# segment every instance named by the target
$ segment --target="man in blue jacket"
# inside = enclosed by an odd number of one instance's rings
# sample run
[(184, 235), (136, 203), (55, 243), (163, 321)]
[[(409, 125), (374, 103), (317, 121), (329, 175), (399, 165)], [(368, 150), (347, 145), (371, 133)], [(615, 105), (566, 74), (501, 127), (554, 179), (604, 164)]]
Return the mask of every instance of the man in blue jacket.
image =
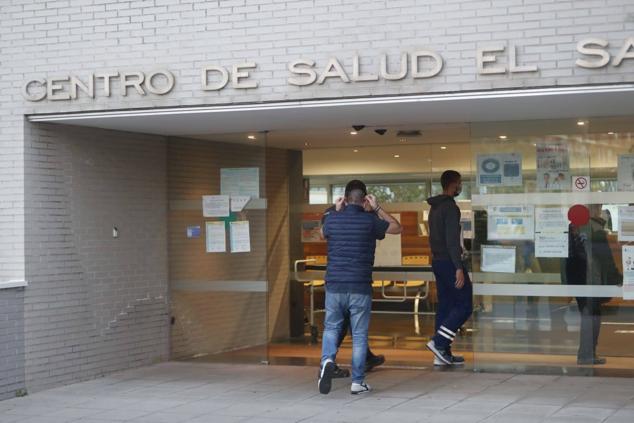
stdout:
[(451, 351), (451, 345), (455, 338), (459, 329), (469, 318), (473, 310), (472, 301), (472, 285), (467, 271), (463, 261), (463, 251), (461, 241), (460, 210), (454, 199), (461, 193), (462, 187), (461, 175), (457, 171), (447, 170), (441, 175), (442, 195), (431, 197), (427, 201), (431, 206), (428, 219), (430, 245), (432, 253), (432, 268), (435, 275), (438, 299), (438, 308), (436, 313), (435, 328), (436, 332), (432, 339), (428, 342), (427, 347), (435, 356), (434, 365), (458, 365), (463, 364), (464, 360), (461, 356), (454, 356)]
[[(345, 198), (336, 199), (336, 212), (327, 215), (322, 231), (328, 245), (328, 261), (325, 279), (326, 283), (325, 318), (322, 342), (322, 354), (318, 387), (321, 394), (330, 393), (335, 368), (335, 358), (344, 320), (349, 317), (353, 344), (351, 394), (359, 394), (368, 392), (372, 389), (365, 381), (365, 364), (368, 345), (367, 341), (372, 299), (372, 271), (375, 253), (376, 241), (384, 238), (386, 233), (398, 234), (402, 231), (398, 221), (382, 209), (374, 196), (368, 195), (365, 184), (358, 180), (352, 180), (346, 185)], [(375, 213), (367, 213), (364, 208), (367, 203)]]
[[(376, 367), (385, 363), (385, 356), (381, 354), (374, 354), (368, 345), (366, 356), (365, 371), (367, 373)], [(337, 348), (340, 348), (346, 336), (350, 326), (350, 321), (349, 316), (345, 316), (339, 339), (337, 344)], [(340, 366), (335, 365), (335, 369), (333, 373), (333, 378), (345, 378), (350, 377), (350, 372), (348, 369), (339, 367)], [(321, 220), (321, 225), (324, 225), (326, 217), (331, 213), (336, 212), (336, 206), (332, 205), (325, 210)], [(368, 203), (366, 201), (365, 208), (366, 212), (373, 213), (376, 215)]]

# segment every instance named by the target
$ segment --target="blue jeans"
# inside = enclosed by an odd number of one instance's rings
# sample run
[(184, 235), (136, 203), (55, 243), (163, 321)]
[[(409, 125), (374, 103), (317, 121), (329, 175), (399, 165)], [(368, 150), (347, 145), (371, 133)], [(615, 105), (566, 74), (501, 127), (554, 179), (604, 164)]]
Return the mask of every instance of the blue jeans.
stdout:
[(370, 319), (372, 296), (367, 294), (347, 293), (334, 293), (326, 291), (324, 330), (322, 340), (322, 363), (329, 358), (335, 362), (339, 338), (342, 331), (345, 317), (349, 316), (353, 342), (352, 361), (352, 383), (363, 383), (365, 374), (365, 365), (368, 343), (368, 331)]
[(469, 318), (473, 310), (473, 290), (471, 281), (466, 268), (463, 268), (465, 280), (464, 286), (460, 289), (455, 287), (456, 275), (456, 266), (449, 260), (433, 260), (432, 267), (435, 276), (436, 282), (438, 302), (436, 315), (435, 326), (436, 333), (433, 339), (437, 347), (444, 349), (450, 347), (457, 332), (460, 328)]

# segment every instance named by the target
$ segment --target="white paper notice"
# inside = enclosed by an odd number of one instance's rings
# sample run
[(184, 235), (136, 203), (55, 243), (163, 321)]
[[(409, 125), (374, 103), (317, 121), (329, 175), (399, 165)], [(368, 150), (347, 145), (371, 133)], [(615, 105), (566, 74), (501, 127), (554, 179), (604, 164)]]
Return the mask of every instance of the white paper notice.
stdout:
[(634, 191), (634, 154), (625, 154), (618, 156), (617, 186), (618, 191)]
[(233, 196), (247, 196), (255, 198), (259, 198), (259, 187), (260, 183), (259, 174), (259, 168), (255, 167), (256, 168), (221, 168), (220, 172), (221, 180), (221, 194)]
[(221, 252), (226, 252), (226, 237), (225, 222), (206, 222), (206, 252), (210, 253)]
[[(401, 235), (391, 235), (387, 234), (383, 240), (376, 241), (375, 264), (377, 266), (399, 266), (402, 264), (401, 243)], [(400, 214), (391, 214), (395, 219), (400, 222)]]
[(484, 272), (515, 273), (516, 251), (516, 246), (496, 246), (482, 245), (482, 257), (481, 270)]
[(568, 220), (568, 209), (561, 207), (535, 207), (535, 232), (568, 232), (569, 221)]
[(231, 211), (234, 212), (241, 212), (250, 200), (252, 198), (248, 196), (231, 196)]
[(230, 212), (230, 203), (229, 196), (223, 195), (212, 195), (208, 196), (202, 196), (203, 217), (225, 217), (229, 216)]
[(522, 158), (520, 154), (512, 153), (508, 154), (495, 154), (477, 155), (477, 161), (478, 165), (477, 170), (477, 186), (522, 186)]
[(535, 210), (535, 257), (568, 258), (568, 228), (567, 209), (559, 207), (537, 207)]
[(568, 258), (568, 233), (535, 233), (535, 257), (554, 258)]
[(534, 215), (535, 211), (534, 206), (490, 206), (487, 208), (488, 218), (488, 239), (493, 240), (530, 240), (534, 239), (534, 222), (535, 220)]
[(621, 242), (634, 241), (634, 207), (631, 206), (619, 207), (619, 216), (618, 240)]
[(634, 246), (623, 245), (622, 250), (623, 278), (623, 299), (629, 300), (634, 299)]
[(249, 221), (236, 221), (234, 222), (230, 222), (230, 235), (231, 253), (251, 252), (250, 242), (250, 238)]
[(462, 236), (466, 239), (474, 239), (474, 233), (473, 229), (474, 225), (473, 213), (472, 210), (461, 210), (461, 218), (460, 223), (462, 231)]
[(537, 165), (536, 173), (538, 189), (540, 191), (560, 191), (565, 190), (570, 191), (571, 185), (571, 177), (570, 173), (568, 144), (564, 143), (542, 143), (537, 145), (536, 149)]

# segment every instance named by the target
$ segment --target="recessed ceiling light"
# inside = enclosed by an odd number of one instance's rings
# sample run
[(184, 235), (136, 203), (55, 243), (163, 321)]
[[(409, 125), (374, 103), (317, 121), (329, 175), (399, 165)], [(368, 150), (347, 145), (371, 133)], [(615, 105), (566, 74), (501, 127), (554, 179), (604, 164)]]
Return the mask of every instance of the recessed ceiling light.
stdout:
[(577, 120), (577, 125), (580, 126), (584, 126), (585, 124), (585, 122), (581, 120), (579, 120), (578, 122)]
[(360, 151), (358, 149), (354, 149), (353, 151), (354, 153), (358, 153)]
[(400, 158), (400, 155), (396, 154), (392, 157), (396, 158)]
[(350, 135), (356, 135), (359, 133), (356, 131), (350, 131)]
[(248, 135), (248, 139), (253, 140), (257, 139), (256, 138), (256, 136), (254, 135)]
[(614, 135), (615, 133), (611, 131), (606, 134), (610, 135)]
[(440, 148), (441, 150), (445, 150), (448, 148), (445, 146), (441, 146)]
[(499, 138), (500, 139), (504, 140), (508, 138), (507, 137), (506, 135), (500, 135)]

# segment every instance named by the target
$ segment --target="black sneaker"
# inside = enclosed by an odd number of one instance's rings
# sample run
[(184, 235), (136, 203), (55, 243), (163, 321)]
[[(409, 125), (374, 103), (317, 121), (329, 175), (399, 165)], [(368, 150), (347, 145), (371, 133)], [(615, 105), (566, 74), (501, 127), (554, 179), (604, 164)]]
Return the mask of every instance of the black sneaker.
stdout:
[(455, 364), (463, 364), (465, 360), (463, 356), (458, 355), (454, 355), (451, 350), (451, 347), (449, 347), (448, 349), (447, 347), (447, 352), (452, 358), (452, 363)]
[[(460, 366), (464, 365), (464, 358), (459, 356), (451, 356), (452, 361), (451, 365), (456, 366)], [(441, 361), (438, 357), (434, 356), (434, 360), (433, 362), (434, 366), (449, 366), (445, 362)], [(463, 361), (458, 361), (458, 360), (462, 360)]]
[(330, 359), (326, 359), (323, 364), (321, 368), (320, 375), (318, 382), (318, 386), (320, 394), (327, 394), (330, 392), (332, 385), (332, 381), (334, 370), (336, 366), (334, 362)]
[(350, 372), (348, 369), (342, 368), (338, 366), (335, 363), (335, 368), (333, 372), (333, 378), (336, 379), (342, 378), (346, 378), (350, 377)]
[(365, 372), (368, 372), (372, 370), (372, 369), (385, 363), (385, 359), (384, 355), (371, 355), (373, 356), (368, 356), (366, 359), (365, 368)]
[[(339, 367), (336, 363), (335, 368), (333, 372), (333, 379), (348, 378), (351, 374), (349, 370), (344, 368)], [(318, 380), (321, 376), (321, 367), (318, 371)]]
[(451, 354), (450, 356), (445, 349), (440, 348), (436, 347), (434, 340), (430, 340), (426, 345), (427, 349), (428, 349), (434, 354), (437, 359), (447, 365), (453, 365)]

